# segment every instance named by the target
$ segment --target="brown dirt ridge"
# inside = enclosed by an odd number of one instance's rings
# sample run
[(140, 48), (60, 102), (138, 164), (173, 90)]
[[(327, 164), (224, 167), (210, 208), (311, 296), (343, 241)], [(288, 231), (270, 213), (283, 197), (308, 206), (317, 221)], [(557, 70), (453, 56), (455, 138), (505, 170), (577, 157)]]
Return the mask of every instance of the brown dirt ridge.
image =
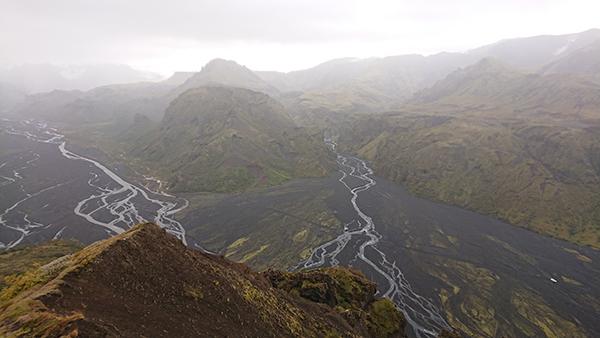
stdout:
[(358, 272), (343, 268), (320, 269), (306, 272), (292, 273), (269, 270), (263, 273), (254, 272), (244, 265), (188, 249), (179, 241), (156, 225), (148, 223), (139, 225), (120, 235), (91, 245), (73, 254), (62, 257), (44, 266), (27, 271), (11, 279), (9, 284), (0, 291), (0, 337), (291, 337), (404, 337), (405, 321), (400, 311), (388, 300), (374, 298), (375, 285)]

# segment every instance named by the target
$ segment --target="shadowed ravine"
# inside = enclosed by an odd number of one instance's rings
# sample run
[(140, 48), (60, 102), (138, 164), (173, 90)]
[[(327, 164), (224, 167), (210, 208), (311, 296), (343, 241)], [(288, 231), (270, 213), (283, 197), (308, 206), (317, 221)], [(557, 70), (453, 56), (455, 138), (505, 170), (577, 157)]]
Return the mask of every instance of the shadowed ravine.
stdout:
[[(143, 188), (128, 182), (99, 162), (67, 150), (63, 135), (59, 134), (57, 130), (49, 127), (44, 123), (31, 121), (15, 122), (5, 120), (3, 124), (4, 132), (13, 135), (19, 135), (36, 142), (56, 145), (64, 157), (71, 160), (88, 162), (90, 166), (88, 185), (93, 193), (88, 197), (79, 201), (73, 210), (74, 214), (83, 218), (90, 223), (104, 228), (108, 235), (120, 234), (135, 224), (151, 220), (158, 224), (187, 244), (185, 230), (181, 224), (172, 217), (177, 213), (188, 206), (187, 200), (178, 198), (168, 194)], [(19, 208), (26, 202), (41, 195), (71, 182), (67, 181), (47, 187), (35, 192), (26, 192), (23, 185), (19, 186), (25, 196), (3, 211), (0, 215), (0, 226), (10, 229), (18, 233), (17, 237), (7, 243), (0, 243), (0, 247), (10, 248), (19, 244), (27, 237), (48, 227), (44, 224), (28, 219), (27, 208)], [(12, 177), (3, 177), (2, 187), (18, 183), (22, 178), (21, 174), (15, 170)], [(27, 170), (32, 163), (38, 159), (39, 155), (34, 153), (32, 159), (27, 160), (19, 167), (19, 171)], [(55, 238), (59, 238), (64, 228), (56, 232)], [(2, 167), (16, 164), (3, 162)], [(144, 206), (143, 210), (139, 209), (140, 204)], [(19, 158), (14, 161), (23, 160)]]
[[(449, 326), (436, 307), (427, 299), (415, 293), (402, 272), (396, 265), (395, 261), (389, 261), (384, 253), (376, 246), (382, 237), (376, 230), (372, 218), (364, 213), (360, 208), (357, 201), (360, 193), (366, 191), (375, 185), (376, 181), (371, 176), (373, 172), (364, 161), (357, 158), (343, 155), (336, 151), (336, 143), (330, 139), (324, 140), (332, 151), (336, 153), (341, 175), (338, 181), (347, 188), (352, 196), (350, 202), (356, 212), (358, 218), (345, 225), (343, 233), (336, 238), (321, 245), (313, 250), (310, 257), (296, 266), (293, 270), (308, 268), (314, 268), (324, 266), (335, 266), (340, 264), (340, 255), (345, 251), (351, 251), (350, 255), (346, 252), (344, 257), (351, 257), (352, 261), (341, 263), (346, 265), (357, 259), (368, 265), (384, 282), (379, 282), (379, 294), (394, 301), (403, 312), (416, 337), (420, 338), (433, 337), (442, 329), (447, 329)], [(348, 246), (350, 241), (356, 241), (357, 245)], [(350, 183), (349, 178), (355, 179)]]

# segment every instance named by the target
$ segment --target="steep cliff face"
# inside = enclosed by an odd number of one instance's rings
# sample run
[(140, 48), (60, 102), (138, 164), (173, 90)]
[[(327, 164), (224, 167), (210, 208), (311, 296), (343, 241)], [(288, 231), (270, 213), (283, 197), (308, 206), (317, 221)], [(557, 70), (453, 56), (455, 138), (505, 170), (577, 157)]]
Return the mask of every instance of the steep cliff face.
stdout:
[(123, 234), (89, 246), (80, 251), (14, 278), (0, 294), (0, 336), (49, 337), (62, 336), (103, 337), (108, 336), (189, 337), (219, 336), (253, 337), (403, 337), (404, 317), (389, 301), (374, 298), (375, 286), (362, 275), (342, 268), (304, 273), (287, 273), (271, 271), (261, 274), (249, 270), (246, 266), (188, 249), (180, 242), (153, 224), (142, 224)]

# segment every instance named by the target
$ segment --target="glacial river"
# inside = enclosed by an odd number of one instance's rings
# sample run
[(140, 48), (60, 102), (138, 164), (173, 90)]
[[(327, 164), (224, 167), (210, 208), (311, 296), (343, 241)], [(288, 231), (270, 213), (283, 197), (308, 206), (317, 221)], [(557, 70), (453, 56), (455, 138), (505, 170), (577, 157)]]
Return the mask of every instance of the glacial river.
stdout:
[[(40, 212), (36, 208), (46, 209), (58, 198), (72, 198), (73, 193), (64, 189), (78, 179), (67, 174), (59, 176), (57, 182), (49, 183), (37, 188), (32, 187), (34, 179), (43, 182), (52, 176), (39, 169), (39, 161), (48, 161), (49, 153), (57, 149), (64, 158), (86, 168), (83, 172), (87, 177), (85, 189), (79, 187), (77, 192), (82, 198), (74, 203), (73, 214), (88, 223), (104, 230), (108, 236), (122, 233), (134, 225), (147, 221), (153, 221), (187, 244), (185, 229), (173, 216), (188, 206), (187, 200), (131, 183), (104, 165), (93, 159), (76, 153), (68, 149), (64, 136), (43, 122), (2, 120), (2, 133), (33, 141), (42, 146), (16, 156), (5, 156), (0, 164), (0, 190), (7, 196), (13, 196), (13, 203), (6, 206), (0, 214), (0, 228), (3, 228), (0, 239), (0, 248), (11, 248), (25, 241), (30, 237), (35, 238), (43, 232), (54, 231), (52, 238), (59, 238), (64, 234), (65, 225), (58, 227), (44, 218), (36, 217)], [(62, 166), (66, 172), (71, 171), (69, 164), (58, 162), (52, 164)], [(77, 176), (81, 176), (81, 171), (77, 171)], [(85, 240), (85, 233), (80, 239)]]
[(433, 337), (442, 329), (451, 326), (460, 330), (468, 336), (487, 337), (524, 337), (528, 336), (585, 337), (600, 337), (600, 323), (595, 319), (600, 318), (600, 253), (596, 250), (540, 235), (481, 214), (419, 198), (407, 193), (403, 187), (376, 176), (366, 162), (358, 158), (336, 152), (336, 144), (331, 140), (326, 141), (336, 154), (339, 170), (338, 184), (340, 188), (330, 202), (333, 208), (346, 223), (342, 232), (338, 237), (315, 248), (309, 258), (293, 269), (340, 265), (356, 267), (378, 284), (379, 294), (394, 301), (405, 314), (412, 337), (423, 338)]

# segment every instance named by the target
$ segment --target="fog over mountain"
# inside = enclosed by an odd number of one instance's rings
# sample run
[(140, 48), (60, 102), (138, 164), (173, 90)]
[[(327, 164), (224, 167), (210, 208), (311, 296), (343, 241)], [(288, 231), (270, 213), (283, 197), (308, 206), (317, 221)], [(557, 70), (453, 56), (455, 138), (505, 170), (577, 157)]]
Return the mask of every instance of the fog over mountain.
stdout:
[(185, 0), (175, 0), (169, 7), (159, 0), (104, 1), (100, 2), (61, 0), (46, 3), (33, 0), (3, 2), (0, 14), (0, 44), (4, 47), (0, 57), (0, 67), (24, 64), (128, 64), (135, 68), (160, 73), (165, 76), (175, 71), (196, 71), (214, 58), (232, 59), (252, 69), (286, 71), (308, 68), (326, 60), (347, 57), (366, 57), (411, 54), (432, 55), (443, 51), (461, 52), (507, 38), (576, 32), (597, 27), (598, 3), (588, 0), (561, 1), (549, 0), (526, 2), (516, 0), (483, 2), (466, 0), (450, 2), (439, 0), (420, 2), (402, 0), (396, 1), (333, 0), (324, 5), (318, 0), (280, 2), (265, 0), (252, 1), (230, 0), (215, 2), (197, 2)]
[(52, 91), (53, 90), (88, 90), (98, 87), (111, 84), (126, 83), (146, 81), (156, 81), (161, 79), (160, 75), (136, 70), (126, 65), (109, 64), (99, 65), (67, 66), (59, 66), (47, 64), (26, 64), (10, 68), (6, 70), (0, 70), (0, 82), (6, 85), (9, 85), (29, 94)]

